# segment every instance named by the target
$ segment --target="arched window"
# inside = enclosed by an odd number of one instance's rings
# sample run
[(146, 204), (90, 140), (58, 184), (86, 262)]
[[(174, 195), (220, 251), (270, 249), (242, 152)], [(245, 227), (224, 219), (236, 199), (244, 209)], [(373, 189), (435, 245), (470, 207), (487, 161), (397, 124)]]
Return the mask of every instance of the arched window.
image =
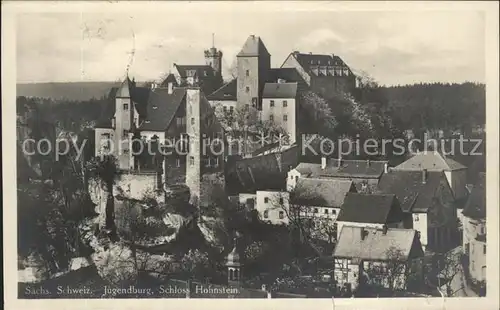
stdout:
[(234, 272), (234, 280), (238, 280), (239, 274), (238, 273), (238, 269), (235, 269)]
[(234, 270), (233, 269), (229, 269), (229, 279), (232, 280), (234, 279)]

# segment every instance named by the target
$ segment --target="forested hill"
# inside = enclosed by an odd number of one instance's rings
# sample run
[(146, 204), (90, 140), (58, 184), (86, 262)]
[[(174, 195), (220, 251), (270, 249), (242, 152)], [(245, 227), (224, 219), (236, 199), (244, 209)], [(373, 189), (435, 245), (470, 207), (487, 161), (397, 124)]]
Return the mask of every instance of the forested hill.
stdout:
[(26, 84), (22, 83), (17, 84), (16, 91), (17, 96), (45, 98), (50, 98), (56, 100), (65, 99), (63, 100), (78, 101), (82, 101), (89, 100), (93, 98), (98, 99), (107, 95), (112, 87), (119, 85), (119, 82), (108, 82), (105, 81), (101, 82), (70, 82), (40, 83), (30, 83)]
[(473, 83), (453, 84), (431, 83), (433, 84), (418, 84), (402, 86), (382, 87), (383, 93), (394, 116), (397, 116), (401, 122), (408, 128), (447, 129), (459, 129), (462, 125), (481, 126), (485, 124), (485, 112), (486, 108), (485, 95), (485, 85)]

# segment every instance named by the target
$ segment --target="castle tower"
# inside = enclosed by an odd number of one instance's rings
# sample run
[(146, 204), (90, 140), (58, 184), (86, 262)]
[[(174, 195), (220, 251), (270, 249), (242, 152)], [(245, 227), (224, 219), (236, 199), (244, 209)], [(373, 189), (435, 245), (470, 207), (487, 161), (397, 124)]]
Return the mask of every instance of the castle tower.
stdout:
[(243, 106), (248, 105), (256, 108), (261, 109), (261, 97), (264, 85), (270, 69), (270, 55), (259, 36), (250, 35), (246, 41), (242, 49), (237, 55), (237, 102), (239, 106)]
[(240, 257), (237, 250), (236, 239), (235, 237), (234, 242), (234, 246), (233, 250), (229, 253), (227, 257), (226, 266), (228, 270), (228, 285), (233, 286), (240, 286), (241, 280), (241, 268)]
[(186, 91), (186, 132), (189, 138), (189, 145), (186, 160), (186, 184), (190, 190), (190, 203), (198, 207), (200, 202), (199, 202), (201, 187), (201, 145), (200, 147), (201, 139), (200, 119), (201, 113), (200, 105), (201, 97), (201, 92), (199, 88), (188, 88)]
[(131, 89), (134, 83), (127, 76), (118, 89), (115, 96), (115, 107), (114, 123), (115, 130), (113, 151), (118, 161), (118, 168), (128, 170), (130, 167), (130, 159), (131, 155), (129, 142), (130, 140), (130, 133), (133, 127), (134, 107), (131, 98)]
[(212, 46), (211, 48), (204, 51), (206, 64), (212, 67), (214, 70), (218, 75), (222, 75), (222, 59), (223, 53), (215, 47), (214, 40), (214, 36), (213, 38)]

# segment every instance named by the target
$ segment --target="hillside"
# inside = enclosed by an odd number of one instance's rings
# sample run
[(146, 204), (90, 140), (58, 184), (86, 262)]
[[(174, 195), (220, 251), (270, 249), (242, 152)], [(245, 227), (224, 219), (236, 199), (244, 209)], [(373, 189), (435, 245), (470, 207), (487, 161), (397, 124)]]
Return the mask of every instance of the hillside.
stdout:
[(114, 86), (119, 85), (119, 82), (106, 82), (67, 82), (41, 83), (17, 84), (16, 90), (17, 92), (17, 96), (34, 97), (55, 99), (56, 100), (63, 99), (71, 101), (85, 101), (94, 98), (98, 99), (107, 95), (110, 89)]

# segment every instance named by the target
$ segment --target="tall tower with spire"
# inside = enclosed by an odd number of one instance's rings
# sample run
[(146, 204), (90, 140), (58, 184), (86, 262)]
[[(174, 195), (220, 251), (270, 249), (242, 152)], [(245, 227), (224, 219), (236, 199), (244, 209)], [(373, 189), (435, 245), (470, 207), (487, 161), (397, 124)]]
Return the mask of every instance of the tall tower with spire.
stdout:
[(206, 64), (212, 67), (216, 73), (220, 75), (222, 74), (221, 69), (222, 71), (222, 59), (223, 53), (215, 47), (215, 34), (212, 34), (212, 47), (204, 51)]

